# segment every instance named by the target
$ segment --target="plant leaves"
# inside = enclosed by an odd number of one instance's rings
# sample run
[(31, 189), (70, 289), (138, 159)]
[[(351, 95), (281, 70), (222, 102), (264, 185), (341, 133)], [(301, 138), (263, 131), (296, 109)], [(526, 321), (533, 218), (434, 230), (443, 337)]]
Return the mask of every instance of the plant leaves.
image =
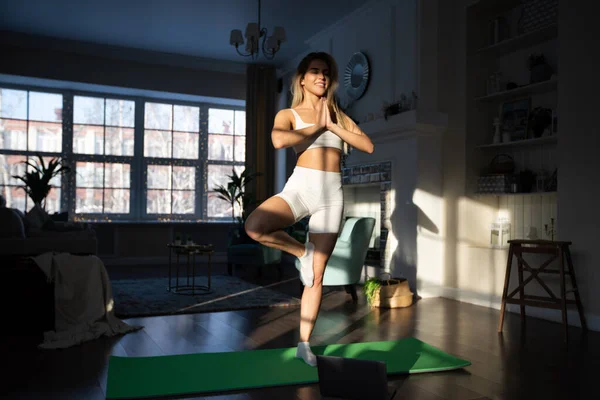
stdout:
[(21, 187), (36, 204), (41, 204), (47, 196), (51, 189), (50, 180), (62, 172), (69, 172), (70, 168), (63, 164), (62, 159), (56, 157), (51, 159), (47, 165), (40, 153), (36, 153), (37, 160), (35, 163), (30, 160), (21, 161), (32, 170), (25, 171), (23, 176), (12, 176), (24, 183)]

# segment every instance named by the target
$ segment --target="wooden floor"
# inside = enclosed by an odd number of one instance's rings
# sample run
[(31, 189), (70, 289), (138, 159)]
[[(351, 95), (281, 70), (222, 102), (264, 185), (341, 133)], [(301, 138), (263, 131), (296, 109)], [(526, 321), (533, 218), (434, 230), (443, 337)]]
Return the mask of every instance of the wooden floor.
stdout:
[[(394, 399), (430, 400), (439, 399), (560, 399), (597, 398), (583, 393), (597, 391), (600, 368), (600, 334), (593, 332), (583, 334), (579, 328), (571, 328), (569, 345), (563, 345), (560, 324), (529, 318), (523, 331), (518, 315), (507, 314), (503, 336), (496, 333), (499, 311), (441, 298), (422, 299), (409, 308), (392, 310), (370, 309), (362, 295), (356, 305), (344, 291), (331, 291), (324, 296), (322, 308), (311, 343), (318, 344), (388, 340), (415, 337), (454, 355), (470, 360), (473, 365), (463, 370), (405, 376), (390, 376), (390, 382), (399, 389)], [(299, 309), (261, 309), (256, 310), (130, 319), (125, 322), (144, 325), (144, 330), (114, 338), (102, 338), (63, 350), (40, 351), (15, 347), (10, 350), (8, 372), (2, 375), (9, 381), (1, 387), (10, 391), (4, 398), (17, 399), (105, 399), (108, 357), (112, 354), (122, 356), (146, 356), (286, 347), (294, 347), (298, 341)], [(318, 385), (271, 388), (188, 399), (292, 399), (299, 400), (320, 399)]]

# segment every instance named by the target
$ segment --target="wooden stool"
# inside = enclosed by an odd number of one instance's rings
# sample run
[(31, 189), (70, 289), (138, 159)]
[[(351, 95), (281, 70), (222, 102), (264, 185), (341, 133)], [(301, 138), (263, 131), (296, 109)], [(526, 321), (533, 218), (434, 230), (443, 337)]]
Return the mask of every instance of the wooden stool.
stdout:
[[(502, 299), (498, 332), (502, 332), (506, 304), (520, 304), (521, 323), (525, 322), (525, 306), (528, 305), (543, 308), (560, 309), (562, 313), (562, 319), (564, 339), (568, 341), (567, 304), (576, 304), (582, 328), (587, 329), (584, 313), (577, 285), (569, 247), (572, 242), (539, 240), (509, 240), (509, 252)], [(556, 296), (540, 277), (541, 273), (560, 274), (560, 297)], [(549, 295), (549, 297), (526, 295), (523, 287), (535, 278)], [(536, 268), (531, 267), (523, 257), (523, 253), (546, 254), (553, 256)], [(513, 256), (517, 258), (519, 281), (519, 286), (508, 295), (508, 289)], [(565, 274), (570, 274), (572, 290), (566, 290)], [(545, 268), (558, 258), (559, 260), (559, 269), (551, 269)], [(567, 299), (565, 295), (572, 291), (576, 300)], [(523, 272), (524, 268), (532, 275), (523, 280)], [(565, 258), (569, 271), (565, 271)], [(517, 292), (521, 294), (519, 298), (514, 298)]]

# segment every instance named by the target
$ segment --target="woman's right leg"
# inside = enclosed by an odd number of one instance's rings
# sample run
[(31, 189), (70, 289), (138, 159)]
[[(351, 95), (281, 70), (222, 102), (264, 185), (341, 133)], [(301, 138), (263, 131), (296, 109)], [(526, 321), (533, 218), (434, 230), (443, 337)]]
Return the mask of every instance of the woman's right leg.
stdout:
[(295, 218), (291, 209), (285, 200), (277, 196), (273, 196), (264, 202), (248, 216), (245, 225), (245, 229), (250, 238), (269, 247), (273, 247), (284, 251), (297, 257), (301, 257), (305, 252), (305, 244), (301, 243), (286, 233), (282, 229), (295, 223)]

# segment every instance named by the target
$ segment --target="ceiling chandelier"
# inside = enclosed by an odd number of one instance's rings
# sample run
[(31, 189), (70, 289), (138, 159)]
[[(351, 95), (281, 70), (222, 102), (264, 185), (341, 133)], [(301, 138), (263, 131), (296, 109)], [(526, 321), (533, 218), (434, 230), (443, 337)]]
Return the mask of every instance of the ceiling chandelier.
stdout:
[(253, 60), (259, 57), (261, 48), (265, 58), (272, 60), (280, 48), (280, 44), (286, 41), (286, 36), (284, 28), (276, 26), (274, 27), (272, 35), (268, 37), (267, 29), (260, 26), (260, 17), (261, 1), (258, 1), (258, 23), (250, 22), (246, 28), (245, 34), (246, 40), (245, 53), (240, 51), (239, 46), (244, 44), (244, 41), (241, 30), (235, 29), (231, 31), (230, 38), (230, 44), (234, 46), (239, 54), (246, 57), (251, 57)]

